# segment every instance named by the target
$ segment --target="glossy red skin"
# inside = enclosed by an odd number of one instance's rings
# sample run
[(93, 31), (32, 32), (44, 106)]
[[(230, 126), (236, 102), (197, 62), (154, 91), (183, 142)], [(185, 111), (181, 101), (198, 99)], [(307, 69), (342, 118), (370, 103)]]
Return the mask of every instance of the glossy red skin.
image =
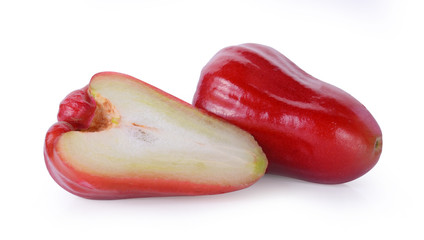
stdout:
[[(92, 104), (94, 100), (88, 93), (88, 86), (70, 93), (61, 103), (58, 118), (59, 122), (55, 123), (47, 132), (45, 140), (44, 152), (45, 162), (48, 170), (53, 179), (64, 189), (78, 196), (90, 199), (117, 199), (162, 196), (199, 195), (223, 193), (238, 190), (246, 187), (252, 184), (236, 186), (227, 186), (208, 184), (199, 184), (194, 182), (155, 178), (155, 179), (136, 177), (127, 177), (123, 178), (103, 176), (97, 176), (87, 172), (82, 172), (77, 170), (70, 165), (62, 158), (57, 146), (58, 141), (63, 134), (69, 131), (77, 131), (87, 129), (94, 114), (95, 108)], [(142, 81), (145, 85), (170, 98), (192, 107), (191, 105)], [(140, 80), (127, 75), (111, 72), (105, 72), (94, 75), (92, 79), (100, 75), (115, 75), (124, 76), (134, 81), (141, 82)], [(69, 120), (69, 123), (63, 120)]]
[(252, 134), (263, 149), (269, 161), (267, 172), (289, 176), (313, 182), (331, 184), (348, 182), (361, 176), (367, 172), (378, 162), (382, 149), (382, 133), (375, 119), (361, 103), (343, 90), (314, 78), (302, 70), (279, 52), (269, 47), (257, 44), (243, 44), (222, 49), (203, 68), (193, 102), (195, 106), (227, 120)]

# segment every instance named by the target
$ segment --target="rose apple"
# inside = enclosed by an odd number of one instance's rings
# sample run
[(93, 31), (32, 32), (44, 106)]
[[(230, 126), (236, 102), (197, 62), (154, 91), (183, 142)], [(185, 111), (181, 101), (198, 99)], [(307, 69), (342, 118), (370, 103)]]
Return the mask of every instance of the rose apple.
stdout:
[(343, 183), (357, 178), (369, 171), (377, 162), (382, 150), (382, 133), (376, 121), (367, 109), (352, 96), (338, 88), (313, 77), (302, 70), (279, 52), (269, 47), (257, 44), (245, 44), (226, 48), (218, 52), (203, 68), (193, 102), (195, 106), (227, 120), (252, 134), (263, 149), (269, 161), (268, 172), (286, 175), (314, 182), (325, 183)]
[(222, 193), (240, 189), (250, 186), (264, 174), (267, 164), (266, 157), (252, 136), (239, 128), (215, 117), (209, 115), (178, 99), (146, 83), (124, 74), (109, 72), (105, 72), (94, 75), (88, 86), (73, 92), (64, 99), (59, 107), (58, 122), (49, 129), (46, 136), (44, 156), (47, 167), (54, 180), (66, 190), (79, 196), (94, 199), (111, 199), (156, 196), (193, 195)]

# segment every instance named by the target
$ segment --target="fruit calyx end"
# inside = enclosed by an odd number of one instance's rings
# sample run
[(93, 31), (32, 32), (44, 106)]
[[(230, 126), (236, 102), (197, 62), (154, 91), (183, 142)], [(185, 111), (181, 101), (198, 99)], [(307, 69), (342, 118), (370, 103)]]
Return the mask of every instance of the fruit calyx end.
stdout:
[(374, 144), (374, 151), (377, 152), (381, 152), (382, 150), (382, 137), (377, 137)]

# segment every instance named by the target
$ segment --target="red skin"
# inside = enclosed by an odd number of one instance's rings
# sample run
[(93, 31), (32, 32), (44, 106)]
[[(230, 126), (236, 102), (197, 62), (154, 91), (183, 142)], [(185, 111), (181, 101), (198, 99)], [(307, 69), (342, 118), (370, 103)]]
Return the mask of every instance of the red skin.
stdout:
[(88, 86), (81, 89), (76, 90), (67, 95), (64, 100), (60, 103), (58, 117), (57, 115), (58, 121), (64, 121), (70, 124), (76, 129), (80, 130), (88, 128), (94, 116), (96, 105), (94, 98), (90, 96), (87, 92)]
[(269, 161), (267, 172), (289, 176), (313, 182), (331, 184), (348, 182), (361, 176), (367, 172), (378, 162), (382, 149), (382, 133), (375, 119), (363, 105), (349, 94), (338, 88), (314, 78), (302, 70), (279, 52), (269, 47), (256, 44), (243, 44), (222, 49), (211, 59), (203, 69), (193, 101), (195, 106), (227, 120), (252, 134), (263, 149)]
[[(58, 115), (59, 122), (55, 123), (47, 132), (45, 140), (44, 152), (45, 162), (48, 170), (53, 179), (62, 187), (66, 190), (74, 194), (85, 198), (94, 199), (117, 199), (143, 197), (164, 196), (193, 195), (215, 194), (228, 192), (238, 190), (246, 187), (252, 184), (240, 186), (226, 186), (207, 184), (202, 184), (186, 181), (163, 179), (152, 179), (140, 177), (130, 177), (124, 178), (101, 176), (97, 176), (87, 172), (82, 172), (77, 170), (70, 165), (62, 158), (57, 146), (58, 141), (63, 134), (69, 131), (77, 131), (87, 129), (94, 115), (96, 104), (93, 98), (88, 92), (88, 86), (70, 93), (62, 102)], [(170, 98), (178, 101), (188, 106), (192, 106), (185, 102), (154, 87), (135, 78), (123, 74), (111, 72), (105, 72), (94, 75), (92, 79), (99, 75), (124, 76), (147, 86)]]

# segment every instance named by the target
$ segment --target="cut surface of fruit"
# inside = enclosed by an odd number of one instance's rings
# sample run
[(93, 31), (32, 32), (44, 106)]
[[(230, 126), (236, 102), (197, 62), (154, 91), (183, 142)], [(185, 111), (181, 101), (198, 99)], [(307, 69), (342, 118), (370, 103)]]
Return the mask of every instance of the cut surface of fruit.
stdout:
[[(267, 166), (266, 157), (252, 136), (246, 132), (230, 124), (201, 112), (190, 105), (152, 86), (124, 74), (107, 72), (94, 75), (87, 89), (87, 93), (96, 100), (97, 107), (89, 128), (75, 131), (68, 131), (60, 135), (54, 147), (55, 157), (50, 157), (61, 161), (67, 170), (61, 172), (65, 175), (71, 171), (76, 173), (66, 177), (73, 178), (76, 184), (85, 186), (89, 189), (104, 190), (130, 193), (132, 197), (143, 196), (146, 192), (169, 195), (213, 194), (240, 189), (251, 185), (263, 175)], [(143, 185), (142, 182), (166, 182), (167, 187), (160, 189)], [(78, 195), (93, 198), (112, 198), (107, 194), (88, 195), (72, 191)], [(121, 189), (118, 183), (125, 179), (132, 189)], [(121, 198), (119, 193), (114, 193), (117, 198)], [(106, 189), (113, 185), (113, 189)], [(208, 186), (204, 190), (201, 186)], [(103, 179), (99, 183), (98, 178)], [(53, 160), (53, 171), (55, 165)]]

